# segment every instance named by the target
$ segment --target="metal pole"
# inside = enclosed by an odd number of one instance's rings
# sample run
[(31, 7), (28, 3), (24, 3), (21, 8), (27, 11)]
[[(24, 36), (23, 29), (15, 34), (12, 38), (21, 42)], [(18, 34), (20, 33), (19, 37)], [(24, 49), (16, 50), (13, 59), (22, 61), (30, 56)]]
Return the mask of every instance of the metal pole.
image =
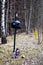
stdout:
[(16, 36), (16, 27), (14, 30), (14, 43), (13, 52), (15, 52), (15, 48)]
[[(14, 45), (13, 52), (15, 52), (15, 46), (16, 36), (16, 32), (17, 28), (14, 28)], [(15, 14), (15, 22), (18, 18), (18, 15), (16, 11)]]

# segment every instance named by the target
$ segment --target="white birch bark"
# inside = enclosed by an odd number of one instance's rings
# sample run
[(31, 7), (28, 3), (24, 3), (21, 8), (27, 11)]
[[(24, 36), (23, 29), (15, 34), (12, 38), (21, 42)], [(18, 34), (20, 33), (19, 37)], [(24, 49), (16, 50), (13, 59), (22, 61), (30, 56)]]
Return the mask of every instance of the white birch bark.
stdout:
[(1, 24), (2, 36), (3, 37), (4, 36), (5, 37), (6, 36), (5, 31), (5, 0), (2, 0), (2, 19), (0, 20), (2, 20)]

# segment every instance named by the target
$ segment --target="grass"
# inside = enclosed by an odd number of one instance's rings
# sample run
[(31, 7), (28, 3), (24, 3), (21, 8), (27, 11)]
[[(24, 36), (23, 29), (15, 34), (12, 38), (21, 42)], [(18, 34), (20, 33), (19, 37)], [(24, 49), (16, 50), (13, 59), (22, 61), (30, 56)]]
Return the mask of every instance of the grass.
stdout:
[[(16, 59), (12, 59), (11, 56), (12, 58), (12, 49), (13, 49), (11, 45), (10, 47), (10, 43), (9, 45), (0, 45), (0, 64), (1, 64), (6, 61), (9, 60), (7, 61), (11, 64), (9, 65), (14, 65), (15, 63), (15, 65), (20, 62), (21, 63), (22, 63), (26, 60), (24, 59), (22, 59), (21, 56), (22, 55), (26, 56), (24, 57), (27, 58), (32, 58), (37, 57), (40, 52), (43, 51), (43, 47), (30, 47), (25, 49), (23, 46), (21, 51), (20, 49), (20, 57)], [(21, 37), (20, 35), (17, 37), (18, 43), (21, 42), (22, 43), (21, 41), (22, 41), (23, 41), (24, 44), (24, 40), (27, 42), (28, 38), (25, 34), (25, 38), (23, 35)], [(7, 37), (8, 42), (11, 42), (13, 38), (9, 37)], [(19, 40), (21, 40), (20, 42)], [(4, 65), (6, 65), (5, 63)], [(18, 39), (18, 38), (19, 38), (20, 39)], [(26, 41), (26, 39), (27, 39), (27, 40)], [(30, 39), (30, 41), (31, 41), (31, 40)]]
[[(20, 62), (23, 63), (26, 60), (19, 58), (18, 59), (12, 59), (11, 56), (12, 55), (12, 50), (9, 50), (11, 47), (9, 48), (8, 46), (4, 47), (4, 45), (3, 46), (0, 46), (0, 48), (2, 48), (2, 50), (0, 50), (0, 54), (4, 55), (2, 57), (0, 57), (0, 63), (2, 63), (5, 62), (6, 60), (9, 60), (9, 63), (12, 65), (14, 63), (15, 64)], [(33, 58), (33, 57), (36, 57), (38, 54), (39, 51), (43, 51), (43, 48), (29, 48), (27, 50), (23, 50), (21, 51), (21, 55), (23, 54), (25, 56), (25, 58)], [(6, 56), (7, 53), (8, 53), (8, 56)], [(6, 48), (8, 48), (7, 51)], [(0, 56), (1, 56), (1, 55)], [(5, 56), (4, 56), (5, 55)]]

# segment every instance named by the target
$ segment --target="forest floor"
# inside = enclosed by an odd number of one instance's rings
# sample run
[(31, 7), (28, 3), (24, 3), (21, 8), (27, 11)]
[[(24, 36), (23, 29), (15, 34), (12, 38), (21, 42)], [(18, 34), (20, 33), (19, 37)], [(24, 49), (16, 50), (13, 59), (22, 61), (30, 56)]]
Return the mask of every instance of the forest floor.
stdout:
[[(33, 34), (28, 34), (28, 35), (24, 33), (20, 33), (22, 34), (17, 34), (16, 37), (16, 48), (19, 48), (20, 50), (20, 54), (19, 58), (14, 59), (16, 58), (13, 59), (12, 56), (13, 47), (14, 41), (14, 37), (12, 36), (8, 36), (7, 39), (7, 44), (0, 44), (0, 65), (43, 65), (43, 43), (39, 44), (38, 43), (37, 39), (34, 38)], [(21, 56), (24, 56), (24, 58), (21, 58)]]

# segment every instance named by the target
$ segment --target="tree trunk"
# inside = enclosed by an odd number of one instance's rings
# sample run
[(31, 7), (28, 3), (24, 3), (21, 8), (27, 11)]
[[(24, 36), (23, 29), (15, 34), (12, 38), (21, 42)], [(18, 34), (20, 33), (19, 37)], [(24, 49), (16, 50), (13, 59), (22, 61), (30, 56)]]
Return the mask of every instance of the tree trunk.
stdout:
[(25, 21), (26, 33), (28, 33), (27, 28), (27, 12), (26, 8), (27, 10), (26, 5), (26, 0), (24, 0), (24, 4), (25, 14)]
[[(28, 34), (28, 30), (29, 22), (28, 24), (29, 14), (29, 10), (28, 6), (29, 6), (27, 2), (27, 0), (24, 0), (24, 4), (25, 14), (25, 24), (26, 30), (26, 34)], [(29, 1), (28, 0), (28, 2), (29, 2)]]
[(1, 24), (2, 36), (2, 40), (1, 38), (2, 44), (3, 44), (7, 42), (6, 38), (5, 27), (5, 0), (3, 0), (2, 3), (2, 20)]
[(28, 30), (30, 34), (30, 26), (32, 14), (32, 0), (31, 0), (30, 5), (30, 12), (29, 19), (29, 23)]
[[(43, 20), (41, 24), (42, 24), (41, 27), (42, 25), (42, 43), (43, 43)], [(42, 17), (43, 17), (43, 16), (42, 15)]]
[(7, 5), (6, 14), (6, 36), (8, 32), (8, 21), (9, 9), (9, 0), (7, 1)]
[(40, 32), (38, 28), (38, 44), (40, 44)]

